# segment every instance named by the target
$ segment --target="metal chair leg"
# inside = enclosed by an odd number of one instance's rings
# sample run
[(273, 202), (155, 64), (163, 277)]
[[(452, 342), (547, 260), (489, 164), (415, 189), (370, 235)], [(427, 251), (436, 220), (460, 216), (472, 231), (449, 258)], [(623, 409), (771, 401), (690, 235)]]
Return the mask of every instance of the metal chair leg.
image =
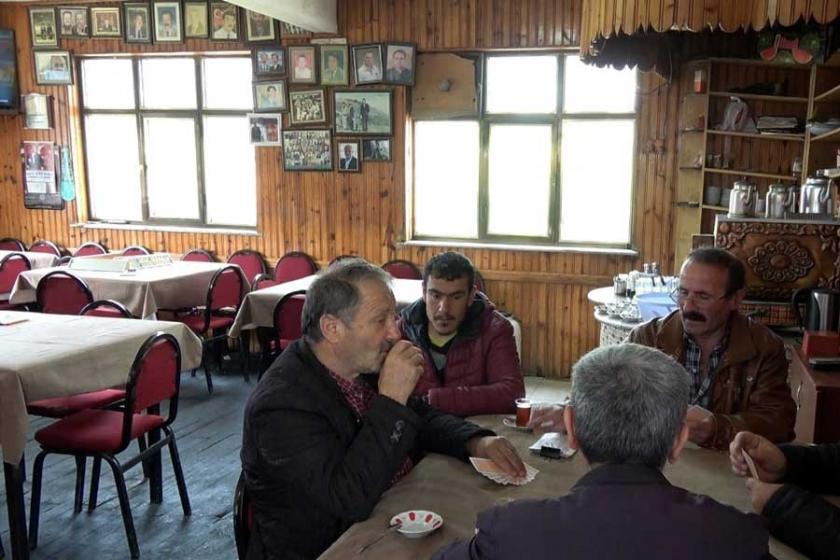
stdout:
[(101, 472), (101, 458), (97, 456), (93, 458), (93, 463), (88, 508), (88, 512), (93, 512), (97, 505), (99, 480)]
[(191, 506), (186, 486), (185, 479), (182, 468), (178, 451), (174, 432), (170, 429), (167, 429), (169, 440), (168, 444), (172, 463), (184, 515), (187, 516), (191, 515)]
[(238, 338), (240, 346), (241, 359), (242, 363), (242, 371), (244, 379), (246, 383), (250, 382), (249, 366), (250, 358), (250, 335), (246, 334), (248, 331), (243, 332)]
[(38, 530), (40, 508), (41, 490), (44, 460), (47, 454), (47, 451), (42, 451), (37, 455), (33, 466), (29, 528), (29, 548), (33, 550), (37, 548)]
[(86, 456), (76, 456), (74, 457), (76, 465), (76, 477), (74, 503), (74, 514), (77, 514), (81, 512), (83, 504), (84, 492), (84, 480), (86, 468)]
[(139, 548), (128, 496), (127, 490), (123, 473), (120, 465), (114, 457), (104, 454), (103, 458), (108, 462), (112, 469), (114, 476), (125, 530), (132, 560), (137, 559), (140, 557)]

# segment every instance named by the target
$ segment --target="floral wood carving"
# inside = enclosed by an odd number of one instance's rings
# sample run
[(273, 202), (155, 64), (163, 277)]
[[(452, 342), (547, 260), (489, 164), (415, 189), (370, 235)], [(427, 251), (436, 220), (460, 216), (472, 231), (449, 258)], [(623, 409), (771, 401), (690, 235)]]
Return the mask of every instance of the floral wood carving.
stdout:
[(753, 253), (747, 260), (754, 273), (761, 279), (767, 282), (780, 283), (789, 283), (806, 276), (816, 264), (807, 249), (795, 241), (781, 240), (767, 242), (760, 246), (756, 247)]

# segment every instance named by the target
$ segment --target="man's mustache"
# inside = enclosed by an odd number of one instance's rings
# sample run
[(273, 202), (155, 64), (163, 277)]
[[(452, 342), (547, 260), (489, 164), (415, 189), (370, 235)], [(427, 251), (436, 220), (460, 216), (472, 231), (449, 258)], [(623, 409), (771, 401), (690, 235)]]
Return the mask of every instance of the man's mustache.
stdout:
[(434, 319), (438, 321), (450, 321), (454, 320), (454, 317), (450, 315), (444, 314), (439, 314), (434, 316)]
[(688, 320), (697, 321), (701, 321), (705, 322), (707, 320), (705, 316), (700, 313), (696, 311), (688, 311), (683, 313), (683, 318)]

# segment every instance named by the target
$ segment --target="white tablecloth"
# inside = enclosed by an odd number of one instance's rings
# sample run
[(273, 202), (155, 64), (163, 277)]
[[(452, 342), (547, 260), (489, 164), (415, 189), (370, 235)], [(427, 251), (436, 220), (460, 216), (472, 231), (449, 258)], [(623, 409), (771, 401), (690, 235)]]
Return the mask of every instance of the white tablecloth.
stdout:
[(25, 445), (28, 426), (26, 402), (123, 385), (127, 379), (131, 365), (143, 342), (152, 334), (158, 331), (174, 334), (181, 348), (183, 370), (192, 369), (201, 363), (202, 341), (181, 323), (20, 312), (0, 312), (3, 318), (26, 318), (25, 322), (0, 326), (0, 444), (5, 462), (19, 463)]

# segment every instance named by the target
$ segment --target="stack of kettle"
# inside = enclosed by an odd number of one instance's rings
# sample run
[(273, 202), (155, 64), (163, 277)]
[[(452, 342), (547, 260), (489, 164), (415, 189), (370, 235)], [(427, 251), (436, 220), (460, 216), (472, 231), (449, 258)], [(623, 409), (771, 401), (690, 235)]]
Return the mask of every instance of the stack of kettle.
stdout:
[[(818, 170), (815, 176), (809, 177), (799, 191), (798, 213), (804, 215), (818, 215), (833, 218), (837, 188), (832, 179), (826, 176), (824, 170)], [(765, 218), (781, 219), (797, 213), (796, 194), (796, 186), (787, 186), (781, 183), (773, 183), (768, 188), (764, 213)], [(730, 199), (728, 214), (734, 217), (746, 217), (759, 215), (756, 211), (758, 204), (758, 190), (754, 182), (743, 179), (734, 183)]]

